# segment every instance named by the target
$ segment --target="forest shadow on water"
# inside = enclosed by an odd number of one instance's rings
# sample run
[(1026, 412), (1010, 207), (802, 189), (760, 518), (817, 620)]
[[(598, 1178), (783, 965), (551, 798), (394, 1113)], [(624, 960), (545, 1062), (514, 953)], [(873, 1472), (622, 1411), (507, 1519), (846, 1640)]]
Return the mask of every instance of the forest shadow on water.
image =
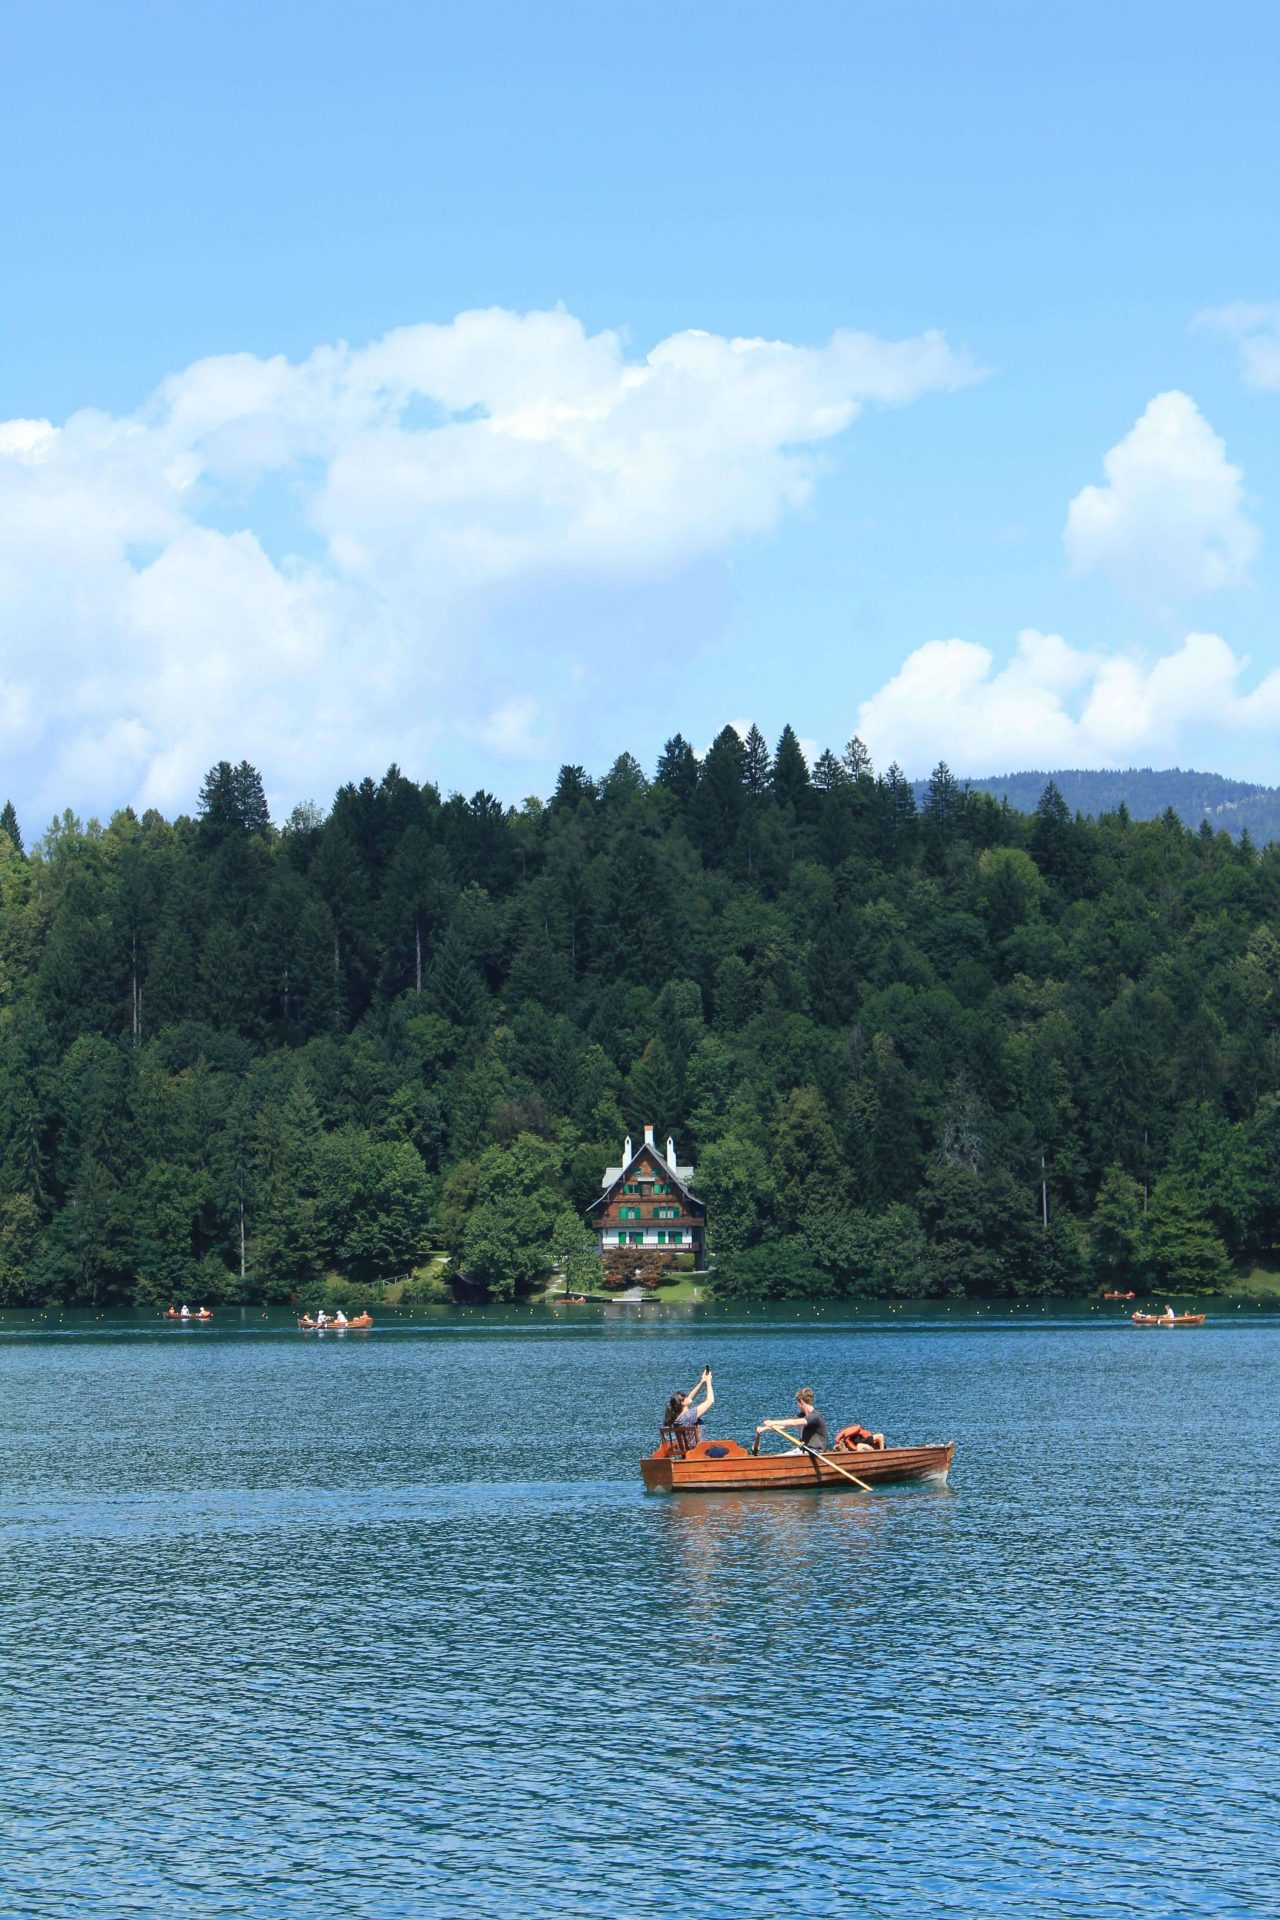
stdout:
[[(1275, 1568), (1279, 1318), (1224, 1307), (1194, 1332), (1135, 1331), (1121, 1309), (848, 1308), (442, 1311), (378, 1325), (368, 1337), (308, 1338), (278, 1315), (179, 1329), (130, 1317), (0, 1315), (0, 1612), (6, 1648), (0, 1769), (7, 1911), (27, 1915), (361, 1916), (697, 1913), (704, 1920), (762, 1920), (793, 1907), (848, 1916), (1271, 1914), (1280, 1902), (1272, 1757), (1280, 1730)], [(951, 1487), (787, 1495), (645, 1496), (637, 1471), (666, 1399), (715, 1365), (714, 1430), (742, 1439), (810, 1383), (829, 1419), (873, 1422), (895, 1441), (956, 1441)]]

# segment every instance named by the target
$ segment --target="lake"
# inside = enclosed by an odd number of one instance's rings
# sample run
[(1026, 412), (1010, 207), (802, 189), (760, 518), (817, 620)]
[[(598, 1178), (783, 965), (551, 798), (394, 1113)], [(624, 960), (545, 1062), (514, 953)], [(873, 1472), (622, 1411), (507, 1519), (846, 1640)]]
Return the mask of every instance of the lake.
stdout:
[[(302, 1336), (289, 1321), (229, 1310), (194, 1330), (121, 1317), (0, 1315), (0, 1624), (0, 1907), (6, 1915), (396, 1920), (396, 1916), (819, 1917), (1273, 1915), (1280, 1907), (1280, 1553), (1280, 1318), (1222, 1306), (1201, 1331), (1134, 1331), (1120, 1307), (443, 1310), (347, 1336)], [(645, 1497), (637, 1471), (670, 1390), (691, 1385), (705, 1361), (715, 1367), (713, 1430), (744, 1438), (808, 1383), (834, 1426), (858, 1418), (899, 1442), (956, 1440), (950, 1490)]]

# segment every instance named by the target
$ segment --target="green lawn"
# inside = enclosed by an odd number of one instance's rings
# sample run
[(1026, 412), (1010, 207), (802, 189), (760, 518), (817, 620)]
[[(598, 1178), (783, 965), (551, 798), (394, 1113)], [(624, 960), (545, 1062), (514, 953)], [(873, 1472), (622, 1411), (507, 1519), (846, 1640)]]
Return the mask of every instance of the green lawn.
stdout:
[(1254, 1266), (1246, 1271), (1239, 1272), (1235, 1283), (1226, 1292), (1225, 1297), (1229, 1299), (1270, 1304), (1280, 1304), (1280, 1268)]
[(709, 1296), (709, 1283), (705, 1276), (690, 1274), (682, 1274), (671, 1283), (664, 1283), (657, 1290), (657, 1299), (666, 1304), (687, 1304), (706, 1301)]

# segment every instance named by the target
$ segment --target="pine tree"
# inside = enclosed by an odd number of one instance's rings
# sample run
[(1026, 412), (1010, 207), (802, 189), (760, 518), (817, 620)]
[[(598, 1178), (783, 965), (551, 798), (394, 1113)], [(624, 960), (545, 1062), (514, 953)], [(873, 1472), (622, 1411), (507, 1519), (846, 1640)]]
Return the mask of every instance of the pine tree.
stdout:
[(717, 735), (702, 766), (693, 808), (698, 834), (706, 856), (715, 865), (727, 860), (734, 848), (743, 817), (745, 802), (744, 773), (745, 756), (742, 741), (734, 728), (728, 725)]
[(844, 764), (827, 748), (819, 756), (815, 762), (811, 783), (818, 792), (830, 792), (850, 784), (850, 776)]
[(746, 789), (751, 795), (760, 797), (770, 789), (772, 762), (767, 743), (758, 726), (753, 723), (744, 742), (743, 778)]
[(859, 737), (855, 735), (849, 741), (842, 756), (844, 766), (851, 779), (855, 781), (874, 777), (874, 769), (870, 755), (866, 747)]
[(249, 762), (243, 761), (235, 768), (227, 761), (220, 761), (206, 776), (201, 788), (199, 814), (201, 831), (207, 843), (216, 846), (230, 840), (266, 833), (270, 827), (270, 817), (261, 775)]
[(11, 800), (7, 800), (0, 814), (0, 832), (7, 835), (16, 853), (24, 855), (24, 845), (15, 810)]
[(698, 762), (692, 748), (680, 733), (675, 733), (665, 744), (657, 764), (655, 779), (656, 785), (672, 795), (678, 804), (682, 806), (690, 802), (697, 788), (699, 775)]
[(669, 1124), (679, 1105), (679, 1087), (676, 1072), (668, 1050), (661, 1039), (655, 1038), (646, 1045), (640, 1059), (633, 1067), (627, 1081), (627, 1098), (628, 1108), (637, 1124), (652, 1124), (658, 1128)]
[(809, 771), (797, 737), (789, 724), (784, 726), (776, 748), (771, 779), (772, 790), (780, 805), (790, 805), (800, 812), (809, 797)]
[(598, 796), (596, 788), (581, 765), (565, 765), (561, 766), (551, 804), (553, 809), (562, 813), (576, 811), (580, 806), (592, 804)]
[(451, 927), (439, 942), (428, 979), (428, 994), (432, 1004), (441, 1017), (462, 1028), (469, 1029), (477, 1025), (481, 1018), (485, 997), (483, 985), (470, 957), (467, 947)]

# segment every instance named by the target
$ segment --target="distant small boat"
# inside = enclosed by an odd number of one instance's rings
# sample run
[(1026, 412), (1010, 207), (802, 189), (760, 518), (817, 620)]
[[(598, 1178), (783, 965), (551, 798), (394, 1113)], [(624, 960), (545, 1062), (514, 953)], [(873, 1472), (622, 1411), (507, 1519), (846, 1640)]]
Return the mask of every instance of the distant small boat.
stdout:
[(1112, 1290), (1103, 1293), (1102, 1299), (1107, 1302), (1125, 1302), (1133, 1299), (1137, 1296), (1132, 1289), (1126, 1292)]
[(304, 1316), (298, 1319), (298, 1327), (303, 1331), (342, 1332), (353, 1330), (368, 1330), (374, 1325), (371, 1314), (365, 1313), (340, 1323), (330, 1318), (321, 1323), (310, 1316)]
[(755, 1455), (733, 1440), (707, 1440), (684, 1452), (665, 1439), (655, 1453), (641, 1460), (641, 1473), (647, 1492), (829, 1490), (846, 1489), (860, 1481), (865, 1485), (923, 1481), (945, 1484), (954, 1454), (954, 1444), (833, 1452), (822, 1457), (806, 1452)]
[(185, 1315), (178, 1311), (170, 1309), (165, 1311), (162, 1316), (166, 1321), (188, 1324), (195, 1322), (206, 1322), (212, 1319), (213, 1315), (212, 1310), (204, 1309), (190, 1312)]
[(1162, 1315), (1153, 1315), (1136, 1312), (1131, 1315), (1132, 1324), (1141, 1327), (1195, 1327), (1204, 1325), (1206, 1317), (1205, 1313), (1195, 1314), (1184, 1314), (1171, 1317)]

